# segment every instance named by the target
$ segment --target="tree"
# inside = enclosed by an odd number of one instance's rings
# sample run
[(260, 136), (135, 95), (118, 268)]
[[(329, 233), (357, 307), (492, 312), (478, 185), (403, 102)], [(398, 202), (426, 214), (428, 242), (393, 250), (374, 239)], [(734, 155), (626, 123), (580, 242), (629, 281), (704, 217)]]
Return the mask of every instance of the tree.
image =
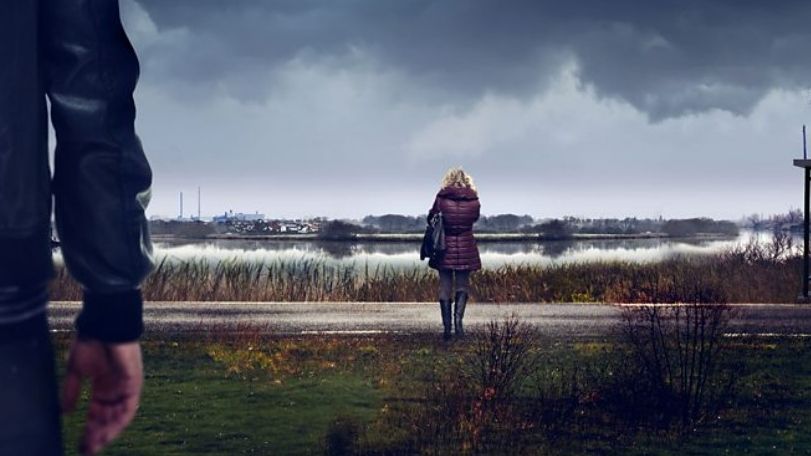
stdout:
[(363, 232), (363, 227), (341, 220), (332, 220), (323, 225), (318, 237), (322, 239), (335, 240), (355, 238), (354, 237), (359, 233)]
[(545, 236), (551, 239), (564, 239), (571, 238), (573, 231), (571, 225), (564, 221), (559, 219), (554, 219), (537, 225), (540, 232)]
[(726, 221), (717, 221), (707, 218), (694, 218), (690, 219), (678, 219), (668, 220), (662, 227), (663, 232), (670, 236), (678, 237), (683, 236), (692, 236), (700, 233), (709, 234), (737, 235), (739, 231), (737, 225), (732, 222)]

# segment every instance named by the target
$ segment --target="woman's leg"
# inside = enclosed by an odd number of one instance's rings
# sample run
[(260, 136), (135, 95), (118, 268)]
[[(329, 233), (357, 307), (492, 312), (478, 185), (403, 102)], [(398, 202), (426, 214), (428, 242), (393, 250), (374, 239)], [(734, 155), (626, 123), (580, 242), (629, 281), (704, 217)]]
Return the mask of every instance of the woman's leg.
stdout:
[(455, 286), (456, 284), (455, 291), (458, 292), (463, 292), (469, 295), (469, 285), (470, 271), (456, 271), (456, 281)]
[(453, 286), (453, 270), (441, 269), (439, 272), (439, 300), (450, 300), (452, 292)]
[(464, 335), (463, 321), (464, 314), (469, 292), (469, 281), (470, 271), (456, 271), (455, 301), (454, 318), (455, 331), (457, 335), (462, 336)]
[(443, 336), (446, 340), (451, 337), (451, 297), (453, 276), (452, 275), (453, 271), (440, 269), (439, 272), (439, 301), (444, 331)]

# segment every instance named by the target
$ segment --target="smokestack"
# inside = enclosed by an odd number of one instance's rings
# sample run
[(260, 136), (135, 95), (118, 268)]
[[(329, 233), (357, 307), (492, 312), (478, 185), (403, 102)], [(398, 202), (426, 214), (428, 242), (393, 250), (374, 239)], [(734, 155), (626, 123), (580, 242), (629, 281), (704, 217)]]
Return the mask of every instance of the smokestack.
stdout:
[(183, 192), (181, 191), (179, 195), (179, 204), (180, 208), (179, 219), (182, 219), (183, 217)]
[(198, 185), (198, 220), (201, 220), (201, 189)]

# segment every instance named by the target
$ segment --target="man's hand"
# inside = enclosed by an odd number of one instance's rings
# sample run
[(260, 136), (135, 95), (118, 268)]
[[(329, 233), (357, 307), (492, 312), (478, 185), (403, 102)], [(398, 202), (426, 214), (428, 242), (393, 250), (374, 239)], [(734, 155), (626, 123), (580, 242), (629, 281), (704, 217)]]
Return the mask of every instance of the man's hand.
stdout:
[(140, 346), (138, 342), (114, 344), (91, 340), (74, 340), (71, 346), (63, 388), (62, 408), (64, 413), (70, 413), (75, 410), (82, 383), (85, 378), (89, 379), (91, 394), (84, 432), (79, 447), (81, 453), (87, 455), (95, 455), (122, 432), (134, 418), (139, 404), (143, 381), (143, 366)]

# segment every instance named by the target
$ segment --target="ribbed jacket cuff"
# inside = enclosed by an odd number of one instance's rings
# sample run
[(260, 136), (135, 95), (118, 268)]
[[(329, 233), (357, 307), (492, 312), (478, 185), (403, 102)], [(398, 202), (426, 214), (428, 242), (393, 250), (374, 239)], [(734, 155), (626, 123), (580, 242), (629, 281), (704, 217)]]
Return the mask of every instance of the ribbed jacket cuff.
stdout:
[(83, 308), (76, 320), (76, 327), (79, 337), (97, 340), (110, 343), (122, 343), (135, 341), (139, 339), (143, 332), (143, 303), (141, 291), (137, 289), (123, 292), (107, 293), (96, 293), (88, 291), (84, 292), (84, 303)]

